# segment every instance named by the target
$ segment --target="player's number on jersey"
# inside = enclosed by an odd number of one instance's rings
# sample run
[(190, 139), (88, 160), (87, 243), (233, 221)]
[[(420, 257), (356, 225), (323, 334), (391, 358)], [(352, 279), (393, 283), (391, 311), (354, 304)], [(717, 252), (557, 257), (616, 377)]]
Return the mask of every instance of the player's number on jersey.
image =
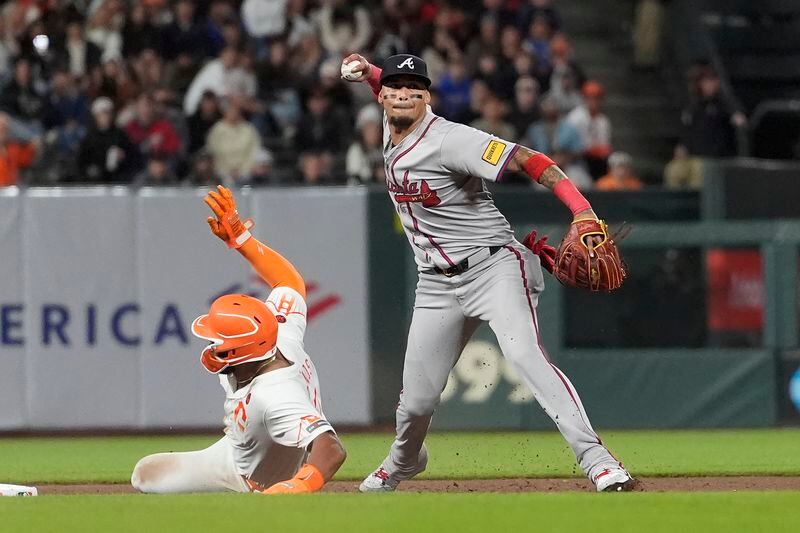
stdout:
[(498, 347), (490, 342), (477, 340), (469, 343), (465, 348), (457, 364), (449, 376), (447, 384), (441, 398), (443, 403), (455, 399), (460, 393), (460, 399), (465, 403), (483, 403), (490, 398), (499, 384), (503, 379), (512, 386), (506, 401), (517, 404), (533, 402), (533, 396), (522, 383), (518, 375), (511, 365), (506, 361)]

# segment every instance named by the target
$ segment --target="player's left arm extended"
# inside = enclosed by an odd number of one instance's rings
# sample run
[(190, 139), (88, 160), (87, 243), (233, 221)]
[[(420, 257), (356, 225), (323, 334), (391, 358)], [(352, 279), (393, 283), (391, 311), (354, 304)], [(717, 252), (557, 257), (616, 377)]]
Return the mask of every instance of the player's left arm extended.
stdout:
[(274, 289), (278, 287), (288, 287), (294, 289), (305, 299), (306, 293), (305, 284), (303, 278), (294, 266), (280, 254), (259, 241), (250, 234), (249, 229), (252, 225), (251, 221), (242, 222), (239, 217), (234, 197), (230, 190), (222, 186), (218, 186), (218, 191), (210, 191), (203, 200), (210, 207), (216, 216), (208, 217), (207, 221), (213, 233), (227, 243), (229, 247), (237, 249), (250, 263), (259, 275)]
[(346, 452), (344, 447), (336, 434), (330, 431), (318, 436), (312, 443), (308, 462), (302, 466), (295, 476), (291, 479), (276, 483), (264, 491), (264, 494), (283, 494), (317, 492), (334, 476), (346, 459)]
[(523, 146), (519, 145), (517, 151), (513, 154), (512, 159), (507, 168), (513, 171), (523, 172), (537, 182), (551, 190), (573, 213), (574, 221), (589, 219), (595, 220), (598, 218), (588, 201), (577, 189), (561, 169), (546, 155)]

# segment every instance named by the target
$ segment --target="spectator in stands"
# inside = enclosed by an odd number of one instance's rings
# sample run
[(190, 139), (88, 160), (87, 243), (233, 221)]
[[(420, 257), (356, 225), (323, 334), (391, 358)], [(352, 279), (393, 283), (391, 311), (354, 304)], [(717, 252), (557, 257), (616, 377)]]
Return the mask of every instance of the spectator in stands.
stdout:
[(538, 102), (538, 95), (539, 87), (537, 81), (533, 78), (529, 76), (519, 77), (515, 85), (515, 97), (512, 110), (508, 119), (514, 128), (516, 134), (512, 139), (518, 139), (522, 137), (530, 126), (540, 118), (540, 112)]
[(471, 76), (475, 76), (478, 71), (478, 62), (481, 54), (486, 53), (496, 56), (500, 55), (499, 32), (497, 17), (489, 13), (484, 13), (481, 17), (479, 27), (479, 32), (477, 36), (473, 37), (466, 47), (465, 58), (468, 71)]
[(287, 25), (286, 14), (287, 0), (245, 0), (241, 7), (241, 16), (242, 22), (248, 34), (255, 39), (259, 48), (259, 58), (263, 58), (266, 52), (266, 43), (284, 34)]
[(122, 29), (122, 48), (123, 56), (127, 58), (138, 55), (147, 48), (155, 47), (159, 47), (160, 42), (160, 32), (152, 20), (152, 16), (143, 2), (133, 2)]
[(318, 20), (321, 43), (328, 54), (341, 56), (353, 50), (361, 49), (367, 45), (372, 35), (372, 26), (369, 13), (361, 3), (349, 0), (328, 0), (323, 2), (318, 15)]
[(92, 72), (89, 94), (97, 97), (102, 96), (107, 97), (117, 104), (120, 108), (135, 100), (141, 90), (129, 71), (126, 63), (120, 58), (112, 58), (104, 61), (101, 69), (94, 69)]
[(134, 76), (138, 82), (139, 90), (143, 92), (151, 92), (163, 85), (164, 74), (163, 62), (154, 49), (150, 48), (145, 48), (138, 56), (130, 58), (129, 63), (133, 71)]
[(529, 26), (527, 36), (525, 40), (525, 47), (533, 53), (538, 59), (542, 68), (550, 70), (551, 66), (551, 57), (550, 42), (553, 35), (553, 29), (547, 17), (542, 16), (538, 16), (533, 18)]
[(664, 170), (664, 183), (667, 188), (672, 189), (687, 189), (698, 190), (702, 188), (703, 180), (701, 163), (699, 158), (690, 155), (685, 146), (678, 144), (675, 148), (673, 158), (669, 161)]
[(58, 52), (58, 63), (67, 68), (72, 75), (76, 77), (80, 77), (85, 75), (92, 69), (100, 65), (101, 55), (101, 50), (97, 45), (85, 39), (83, 27), (80, 21), (71, 21), (66, 28), (66, 37), (63, 49)]
[(44, 125), (48, 129), (64, 126), (68, 122), (73, 121), (85, 127), (89, 121), (89, 110), (86, 96), (77, 85), (72, 75), (66, 70), (58, 70), (53, 75), (50, 93), (45, 106)]
[(354, 114), (353, 101), (353, 93), (350, 84), (343, 82), (341, 78), (341, 58), (334, 57), (327, 60), (320, 65), (318, 76), (318, 82), (317, 87), (326, 93), (333, 107), (341, 115), (346, 115), (348, 118)]
[(445, 28), (435, 28), (432, 40), (424, 49), (420, 57), (425, 61), (428, 68), (428, 75), (432, 82), (432, 86), (437, 86), (443, 76), (447, 71), (451, 58), (461, 55), (461, 51), (458, 45)]
[(446, 119), (456, 121), (462, 118), (469, 105), (470, 101), (471, 81), (468, 75), (463, 58), (460, 55), (455, 57), (450, 61), (447, 72), (440, 79), (439, 84), (435, 87), (439, 97), (439, 101), (436, 112)]
[(167, 159), (174, 164), (182, 143), (171, 123), (156, 114), (151, 94), (142, 94), (135, 104), (134, 117), (125, 126), (125, 130), (130, 140), (138, 149), (141, 154), (149, 156), (159, 156)]
[(14, 69), (14, 76), (12, 80), (2, 91), (0, 95), (0, 108), (24, 124), (24, 126), (37, 132), (41, 132), (42, 124), (41, 120), (46, 110), (46, 101), (34, 86), (33, 74), (31, 70), (30, 62), (24, 58), (19, 58), (16, 63)]
[(124, 131), (114, 125), (114, 106), (112, 101), (105, 97), (100, 97), (92, 103), (91, 111), (94, 123), (81, 144), (78, 154), (78, 163), (79, 175), (77, 179), (82, 182), (105, 183), (121, 182), (129, 178), (139, 163), (139, 155), (135, 147), (130, 141)]
[(520, 29), (527, 30), (535, 18), (543, 18), (554, 31), (558, 31), (561, 26), (561, 22), (560, 17), (556, 9), (552, 7), (552, 0), (529, 0), (522, 5), (519, 12), (518, 18)]
[(195, 5), (191, 0), (180, 0), (173, 6), (173, 21), (162, 29), (160, 39), (162, 56), (169, 60), (173, 60), (182, 56), (190, 58), (193, 65), (198, 63), (210, 54), (207, 34), (202, 26), (195, 21)]
[(98, 7), (92, 12), (88, 19), (86, 37), (100, 48), (102, 53), (101, 58), (105, 59), (122, 57), (123, 44), (121, 30), (125, 20), (125, 4), (120, 0), (99, 0), (94, 4)]
[(737, 150), (735, 128), (743, 126), (747, 122), (744, 114), (737, 110), (733, 103), (723, 96), (721, 89), (721, 82), (717, 73), (709, 70), (700, 75), (698, 82), (699, 98), (684, 110), (682, 117), (684, 125), (684, 144), (691, 155), (713, 157), (730, 157), (736, 155)]
[(584, 104), (574, 109), (567, 115), (566, 120), (576, 128), (581, 136), (584, 147), (584, 157), (588, 165), (590, 174), (596, 179), (607, 172), (607, 159), (612, 150), (611, 137), (612, 133), (611, 124), (608, 118), (602, 111), (605, 91), (602, 85), (596, 81), (590, 80), (585, 83), (582, 89)]
[(266, 148), (260, 148), (255, 152), (246, 181), (250, 184), (256, 186), (272, 184), (273, 178), (273, 169), (274, 157)]
[(574, 75), (574, 80), (573, 87), (582, 87), (585, 82), (585, 76), (579, 65), (573, 60), (572, 45), (564, 34), (556, 34), (551, 41), (551, 56), (552, 66), (548, 86), (562, 87), (562, 77), (566, 74), (570, 74)]
[(382, 183), (385, 179), (383, 167), (382, 136), (382, 111), (376, 104), (370, 104), (359, 111), (356, 121), (356, 137), (348, 149), (346, 156), (346, 172), (350, 184)]
[(202, 149), (196, 153), (192, 162), (192, 170), (184, 181), (185, 185), (208, 187), (214, 185), (222, 184), (222, 181), (216, 171), (212, 155), (206, 149)]
[(205, 28), (206, 37), (209, 55), (215, 57), (220, 55), (224, 48), (231, 45), (226, 42), (224, 30), (226, 25), (236, 19), (233, 7), (229, 1), (225, 0), (214, 0), (209, 7)]
[(175, 185), (179, 182), (176, 176), (172, 171), (169, 159), (161, 155), (156, 154), (150, 157), (144, 170), (134, 177), (132, 185), (137, 187), (146, 186), (156, 186)]
[(494, 84), (490, 81), (490, 87), (494, 93), (504, 99), (513, 99), (513, 87), (517, 77), (514, 65), (515, 60), (524, 50), (522, 46), (522, 36), (515, 26), (506, 26), (501, 29), (500, 40), (501, 51), (496, 77)]
[(500, 98), (493, 94), (490, 94), (483, 106), (480, 118), (470, 123), (472, 127), (496, 136), (502, 139), (514, 139), (517, 137), (515, 129), (512, 125), (504, 120), (506, 113), (505, 104)]
[(264, 121), (260, 124), (255, 120), (257, 126), (264, 137), (280, 138), (285, 135), (292, 136), (296, 125), (301, 115), (301, 104), (298, 90), (299, 80), (291, 61), (289, 48), (287, 42), (282, 39), (271, 41), (268, 51), (267, 60), (257, 65), (258, 91), (259, 99), (264, 102), (269, 116), (274, 122), (274, 131), (269, 131), (266, 126), (271, 123)]
[(239, 67), (239, 53), (234, 47), (226, 47), (220, 54), (219, 58), (210, 61), (200, 70), (188, 89), (184, 99), (184, 110), (187, 115), (193, 115), (204, 92), (211, 91), (220, 97), (224, 97), (234, 92), (235, 86), (242, 77)]
[(187, 118), (183, 113), (182, 108), (182, 100), (178, 94), (166, 87), (159, 87), (152, 92), (153, 105), (156, 116), (161, 118), (170, 124), (177, 134), (180, 141), (179, 157), (182, 157), (187, 152), (189, 141), (189, 132)]
[(332, 108), (330, 99), (327, 93), (320, 88), (315, 88), (309, 94), (306, 100), (306, 111), (299, 121), (295, 139), (295, 146), (302, 152), (308, 152), (319, 153), (324, 152), (339, 153), (344, 151), (349, 134), (348, 121), (339, 113)]
[(20, 142), (11, 140), (9, 135), (10, 131), (10, 121), (8, 116), (4, 113), (0, 113), (0, 187), (5, 187), (19, 184), (19, 170), (29, 167), (33, 162), (38, 150), (38, 141), (24, 142)]
[(300, 156), (299, 161), (300, 175), (300, 179), (303, 184), (312, 185), (318, 185), (333, 182), (332, 170), (333, 162), (331, 155), (326, 152), (306, 152)]
[(471, 84), (469, 96), (469, 106), (466, 112), (462, 113), (461, 117), (458, 122), (467, 124), (480, 118), (484, 106), (488, 99), (492, 94), (486, 82), (480, 79), (475, 79)]
[(214, 92), (209, 90), (203, 94), (196, 112), (188, 119), (189, 139), (189, 153), (194, 153), (205, 146), (208, 133), (221, 117), (219, 101)]
[(571, 69), (564, 69), (555, 78), (551, 76), (549, 79), (550, 87), (544, 97), (553, 101), (557, 104), (560, 113), (568, 113), (582, 104), (583, 100), (579, 87), (577, 74)]
[(595, 185), (596, 189), (602, 191), (641, 190), (642, 184), (634, 171), (632, 157), (627, 153), (618, 151), (611, 154), (608, 159), (609, 172), (598, 180)]
[(188, 91), (194, 77), (197, 76), (198, 68), (191, 55), (184, 53), (180, 53), (175, 61), (171, 61), (164, 66), (164, 78), (162, 86), (168, 88), (176, 94), (184, 95)]
[(207, 148), (214, 160), (215, 167), (218, 172), (227, 183), (243, 180), (249, 173), (255, 153), (261, 146), (260, 138), (255, 127), (243, 118), (240, 105), (235, 99), (228, 99), (225, 103), (224, 116), (210, 130), (207, 139)]
[(540, 152), (550, 155), (559, 165), (576, 185), (580, 189), (589, 189), (592, 185), (592, 181), (582, 157), (584, 150), (584, 146), (580, 135), (577, 129), (560, 115), (556, 100), (544, 98), (541, 103), (541, 110), (542, 118), (529, 128), (522, 143)]
[(299, 86), (304, 89), (314, 86), (321, 63), (325, 60), (325, 53), (318, 36), (314, 32), (313, 28), (308, 28), (299, 38), (299, 42), (297, 46), (293, 48), (293, 63)]
[(516, 23), (516, 14), (514, 10), (510, 9), (505, 5), (509, 3), (504, 0), (482, 0), (482, 15), (491, 17), (495, 20), (499, 27), (503, 27), (513, 25)]

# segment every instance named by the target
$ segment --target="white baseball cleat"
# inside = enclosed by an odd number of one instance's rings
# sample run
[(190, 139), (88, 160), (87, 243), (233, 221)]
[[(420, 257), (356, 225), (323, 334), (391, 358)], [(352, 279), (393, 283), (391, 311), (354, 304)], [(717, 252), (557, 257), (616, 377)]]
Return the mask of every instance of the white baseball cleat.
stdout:
[(621, 492), (633, 490), (636, 484), (636, 480), (620, 465), (603, 467), (591, 478), (596, 487), (597, 492)]
[(428, 462), (428, 454), (424, 443), (419, 454), (417, 468), (410, 474), (389, 473), (382, 463), (378, 469), (377, 469), (365, 478), (359, 487), (359, 491), (363, 493), (376, 492), (391, 492), (395, 490), (400, 481), (406, 480), (411, 478), (425, 470)]

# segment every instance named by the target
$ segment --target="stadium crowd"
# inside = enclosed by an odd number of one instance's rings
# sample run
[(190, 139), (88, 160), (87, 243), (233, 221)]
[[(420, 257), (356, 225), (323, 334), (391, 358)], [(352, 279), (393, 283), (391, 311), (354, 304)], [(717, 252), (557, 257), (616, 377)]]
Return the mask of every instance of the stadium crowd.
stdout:
[(407, 52), (423, 56), (431, 73), (434, 112), (550, 154), (581, 188), (639, 188), (627, 154), (612, 154), (610, 121), (603, 113), (604, 87), (586, 76), (573, 58), (571, 41), (551, 0), (477, 0), (458, 2), (442, 0), (221, 0), (201, 1), (179, 0), (19, 0), (4, 3), (0, 10), (0, 185), (85, 183), (174, 184), (355, 184), (382, 181), (381, 112), (367, 87), (340, 81), (340, 60), (353, 50), (379, 64), (394, 53)]

